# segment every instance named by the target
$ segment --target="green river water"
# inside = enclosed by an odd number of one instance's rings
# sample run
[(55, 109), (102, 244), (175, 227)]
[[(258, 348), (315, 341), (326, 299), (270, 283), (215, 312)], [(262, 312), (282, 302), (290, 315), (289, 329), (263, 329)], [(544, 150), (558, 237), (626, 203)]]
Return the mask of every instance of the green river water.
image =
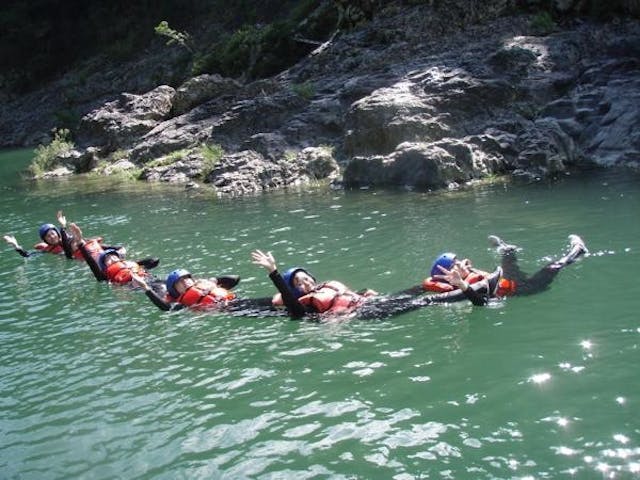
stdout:
[(272, 251), (282, 268), (304, 264), (320, 279), (338, 279), (356, 289), (368, 287), (390, 293), (421, 282), (433, 257), (448, 249), (473, 259), (476, 265), (490, 270), (499, 261), (485, 239), (491, 233), (524, 247), (519, 256), (524, 269), (531, 272), (565, 250), (570, 232), (582, 235), (591, 254), (561, 272), (549, 290), (533, 296), (512, 298), (483, 308), (462, 304), (427, 308), (382, 321), (354, 321), (330, 324), (291, 321), (283, 317), (245, 318), (189, 311), (162, 313), (141, 292), (96, 282), (85, 264), (45, 254), (24, 260), (3, 242), (0, 271), (0, 479), (475, 479), (638, 478), (640, 474), (640, 384), (637, 371), (640, 358), (640, 289), (634, 274), (640, 265), (640, 174), (627, 172), (599, 172), (528, 184), (495, 184), (453, 193), (318, 190), (219, 200), (201, 193), (145, 184), (121, 184), (111, 179), (80, 179), (34, 183), (21, 181), (18, 173), (29, 160), (29, 151), (0, 153), (1, 229), (30, 249), (37, 240), (37, 226), (53, 221), (59, 208), (86, 233), (127, 245), (129, 257), (160, 256), (159, 277), (180, 266), (202, 276), (233, 272), (243, 277), (236, 293), (247, 298), (268, 296), (275, 292), (264, 271), (251, 264), (249, 254), (255, 247)]

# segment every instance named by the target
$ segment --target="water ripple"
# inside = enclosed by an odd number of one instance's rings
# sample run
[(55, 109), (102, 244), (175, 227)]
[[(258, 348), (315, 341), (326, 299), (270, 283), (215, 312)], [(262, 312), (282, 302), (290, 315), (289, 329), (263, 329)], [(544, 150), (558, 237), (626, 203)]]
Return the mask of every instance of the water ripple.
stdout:
[[(254, 247), (273, 251), (281, 269), (294, 265), (310, 266), (319, 279), (338, 278), (356, 289), (370, 287), (388, 293), (416, 284), (425, 276), (430, 258), (444, 247), (466, 252), (483, 265), (496, 261), (486, 247), (486, 234), (498, 232), (523, 244), (522, 263), (529, 272), (564, 245), (569, 225), (587, 236), (594, 252), (617, 252), (594, 255), (562, 272), (549, 290), (536, 296), (509, 299), (492, 308), (480, 309), (465, 304), (420, 310), (387, 321), (319, 323), (290, 321), (286, 317), (240, 318), (220, 313), (183, 311), (167, 314), (155, 308), (141, 292), (96, 282), (84, 264), (44, 255), (23, 259), (9, 250), (0, 259), (0, 470), (5, 478), (141, 478), (297, 479), (302, 478), (488, 478), (630, 478), (640, 473), (640, 449), (632, 410), (639, 396), (634, 368), (638, 339), (634, 297), (601, 279), (618, 278), (620, 284), (633, 285), (628, 266), (636, 252), (630, 247), (638, 236), (637, 182), (623, 180), (608, 188), (608, 210), (599, 209), (600, 196), (578, 182), (567, 191), (544, 185), (445, 195), (375, 192), (292, 193), (253, 199), (226, 201), (148, 189), (140, 195), (107, 187), (97, 193), (74, 187), (28, 193), (29, 209), (12, 190), (1, 223), (28, 246), (38, 238), (34, 226), (52, 219), (52, 198), (90, 234), (104, 234), (110, 242), (124, 242), (133, 256), (159, 255), (162, 264), (154, 271), (160, 279), (179, 266), (201, 275), (236, 273), (244, 278), (236, 290), (242, 298), (271, 296), (275, 289), (263, 271), (250, 264), (249, 253)], [(628, 190), (621, 204), (616, 189)]]

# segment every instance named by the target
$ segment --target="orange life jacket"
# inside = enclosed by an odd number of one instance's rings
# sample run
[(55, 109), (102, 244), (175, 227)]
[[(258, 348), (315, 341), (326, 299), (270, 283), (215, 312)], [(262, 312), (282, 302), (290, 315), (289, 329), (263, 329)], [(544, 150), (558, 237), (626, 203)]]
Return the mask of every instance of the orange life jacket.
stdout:
[(142, 267), (136, 263), (131, 261), (120, 260), (113, 263), (107, 267), (105, 274), (108, 280), (113, 283), (117, 283), (121, 284), (130, 282), (132, 279), (131, 273), (133, 272), (145, 277), (147, 273)]
[(517, 285), (515, 281), (511, 280), (501, 277), (499, 281), (495, 292), (495, 296), (500, 297), (511, 296), (516, 293)]
[(230, 291), (220, 287), (214, 287), (210, 289), (202, 289), (194, 285), (186, 290), (181, 296), (176, 299), (169, 297), (169, 301), (174, 301), (183, 305), (194, 308), (210, 308), (225, 302), (236, 298), (236, 295)]
[[(445, 281), (439, 281), (435, 280), (431, 277), (429, 277), (422, 282), (423, 287), (426, 291), (442, 293), (449, 292), (457, 289), (457, 288)], [(469, 284), (474, 284), (486, 278), (484, 274), (477, 272), (471, 272), (464, 280)]]
[(55, 254), (59, 254), (64, 253), (64, 250), (61, 244), (55, 245), (50, 245), (45, 242), (39, 242), (33, 247), (37, 250), (43, 252)]
[(352, 312), (363, 300), (363, 296), (351, 291), (342, 283), (335, 281), (329, 281), (318, 286), (311, 292), (305, 295), (301, 296), (298, 300), (301, 304), (313, 306), (316, 311), (320, 313), (330, 312), (335, 314)]

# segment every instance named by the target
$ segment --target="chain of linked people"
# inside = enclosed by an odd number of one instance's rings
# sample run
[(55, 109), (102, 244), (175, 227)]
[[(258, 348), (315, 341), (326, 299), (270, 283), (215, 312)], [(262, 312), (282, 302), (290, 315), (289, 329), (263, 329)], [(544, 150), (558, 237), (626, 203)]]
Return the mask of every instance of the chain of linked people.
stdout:
[(306, 267), (294, 266), (280, 272), (273, 253), (256, 249), (250, 254), (253, 265), (265, 269), (277, 292), (271, 296), (260, 298), (239, 298), (233, 289), (241, 282), (238, 275), (222, 275), (210, 277), (200, 277), (183, 268), (174, 269), (163, 280), (150, 271), (159, 265), (159, 258), (148, 257), (137, 260), (127, 260), (125, 246), (105, 244), (102, 237), (85, 237), (80, 227), (74, 223), (68, 223), (63, 212), (58, 210), (56, 217), (58, 224), (46, 223), (37, 229), (40, 240), (31, 251), (24, 249), (13, 235), (7, 234), (3, 238), (17, 253), (26, 258), (47, 253), (85, 262), (97, 280), (117, 285), (129, 285), (138, 290), (142, 290), (151, 303), (163, 311), (174, 311), (183, 309), (204, 310), (239, 316), (287, 316), (293, 319), (307, 319), (317, 321), (339, 321), (347, 319), (384, 319), (422, 308), (457, 302), (470, 302), (476, 306), (484, 306), (490, 302), (517, 295), (530, 295), (544, 291), (550, 286), (561, 270), (588, 254), (587, 246), (580, 236), (574, 234), (568, 235), (569, 245), (567, 251), (532, 274), (527, 274), (518, 266), (517, 253), (520, 249), (493, 234), (487, 238), (500, 257), (500, 265), (490, 272), (476, 268), (470, 259), (461, 257), (453, 252), (442, 253), (433, 260), (427, 277), (419, 284), (395, 293), (383, 295), (371, 289), (355, 291), (338, 280), (318, 280)]

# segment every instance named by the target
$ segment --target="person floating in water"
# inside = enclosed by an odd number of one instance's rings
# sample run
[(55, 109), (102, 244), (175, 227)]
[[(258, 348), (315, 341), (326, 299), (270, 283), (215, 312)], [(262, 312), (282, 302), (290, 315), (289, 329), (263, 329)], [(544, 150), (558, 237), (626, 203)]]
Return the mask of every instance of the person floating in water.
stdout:
[(380, 295), (369, 289), (357, 292), (350, 289), (340, 282), (332, 281), (319, 283), (308, 271), (301, 267), (297, 267), (287, 270), (283, 276), (278, 272), (276, 262), (271, 252), (265, 253), (257, 249), (251, 255), (253, 263), (269, 271), (269, 277), (278, 291), (282, 302), (291, 318), (298, 319), (308, 316), (323, 319), (341, 317), (345, 318), (380, 319), (410, 311), (432, 304), (456, 301), (467, 298), (471, 300), (478, 295), (476, 291), (481, 286), (475, 286), (466, 292), (455, 291), (429, 297), (418, 297), (403, 292), (392, 295)]
[(153, 288), (146, 279), (136, 274), (132, 274), (132, 280), (135, 285), (141, 287), (150, 301), (163, 311), (176, 311), (188, 308), (192, 310), (220, 312), (233, 316), (251, 317), (282, 316), (283, 310), (272, 306), (272, 298), (256, 298), (240, 299), (232, 290), (240, 281), (240, 277), (236, 275), (224, 275), (211, 278), (196, 278), (188, 271), (184, 269), (178, 269), (170, 272), (165, 281), (166, 293)]
[(333, 316), (350, 316), (363, 319), (381, 319), (429, 306), (466, 300), (477, 306), (486, 305), (490, 298), (518, 294), (522, 295), (536, 293), (548, 287), (560, 270), (587, 252), (584, 242), (576, 235), (570, 235), (571, 248), (565, 256), (551, 263), (532, 276), (525, 275), (517, 266), (514, 248), (495, 236), (490, 237), (502, 254), (502, 266), (491, 273), (475, 270), (468, 259), (458, 261), (455, 254), (442, 254), (434, 263), (429, 281), (447, 284), (448, 288), (443, 285), (432, 295), (415, 295), (426, 291), (424, 285), (386, 296), (353, 292), (338, 282), (318, 283), (304, 268), (297, 267), (280, 276), (273, 254), (257, 250), (252, 253), (253, 263), (267, 269), (270, 278), (279, 292), (290, 317), (298, 319), (310, 314), (329, 314)]
[[(49, 223), (42, 224), (39, 228), (39, 235), (42, 241), (35, 245), (35, 251), (30, 252), (21, 247), (13, 235), (3, 235), (4, 240), (16, 250), (23, 257), (30, 257), (39, 253), (65, 254), (68, 259), (72, 259), (83, 260), (84, 258), (78, 247), (78, 241), (66, 231), (66, 218), (62, 211), (57, 211), (57, 218), (60, 228), (53, 224)], [(97, 238), (87, 239), (86, 244), (86, 248), (95, 256), (101, 252), (103, 248), (102, 243), (102, 238)], [(120, 247), (110, 247), (113, 248), (122, 248)]]
[[(501, 274), (495, 289), (479, 299), (475, 299), (474, 304), (486, 304), (490, 296), (499, 298), (516, 295), (528, 295), (538, 293), (548, 288), (562, 268), (574, 263), (578, 258), (589, 252), (584, 242), (578, 235), (572, 234), (568, 237), (570, 244), (569, 250), (564, 256), (548, 264), (532, 275), (528, 275), (519, 268), (516, 255), (518, 248), (505, 242), (500, 238), (494, 235), (489, 236), (489, 240), (501, 256)], [(431, 269), (431, 276), (424, 280), (422, 287), (425, 292), (450, 292), (456, 289), (463, 290), (476, 283), (484, 281), (490, 275), (486, 272), (475, 269), (469, 259), (459, 260), (455, 254), (449, 252), (441, 255), (435, 259)]]
[(290, 268), (282, 275), (278, 272), (275, 260), (271, 252), (265, 253), (257, 249), (251, 255), (253, 263), (266, 269), (269, 273), (269, 277), (277, 288), (279, 295), (274, 296), (273, 301), (274, 305), (284, 305), (292, 318), (300, 318), (311, 313), (338, 315), (352, 314), (358, 307), (364, 303), (365, 299), (377, 293), (371, 290), (356, 292), (350, 289), (342, 283), (337, 281), (329, 281), (320, 283), (305, 269), (301, 267)]
[(170, 272), (165, 281), (166, 293), (164, 297), (150, 286), (144, 277), (135, 272), (131, 275), (133, 283), (143, 289), (147, 297), (159, 308), (164, 311), (178, 310), (188, 307), (194, 309), (221, 309), (227, 306), (230, 301), (236, 299), (236, 295), (231, 291), (240, 281), (240, 276), (229, 275), (208, 279), (197, 279), (188, 271), (184, 269), (178, 269)]
[[(154, 258), (148, 258), (135, 262), (124, 259), (124, 255), (118, 250), (114, 248), (107, 248), (102, 251), (96, 256), (87, 248), (87, 241), (85, 241), (81, 230), (75, 223), (70, 223), (70, 229), (72, 234), (78, 241), (78, 247), (97, 281), (107, 281), (118, 284), (129, 284), (132, 280), (132, 274), (137, 274), (152, 279), (151, 274), (146, 270), (154, 268), (159, 264), (159, 260)], [(155, 279), (154, 284), (158, 283)]]

